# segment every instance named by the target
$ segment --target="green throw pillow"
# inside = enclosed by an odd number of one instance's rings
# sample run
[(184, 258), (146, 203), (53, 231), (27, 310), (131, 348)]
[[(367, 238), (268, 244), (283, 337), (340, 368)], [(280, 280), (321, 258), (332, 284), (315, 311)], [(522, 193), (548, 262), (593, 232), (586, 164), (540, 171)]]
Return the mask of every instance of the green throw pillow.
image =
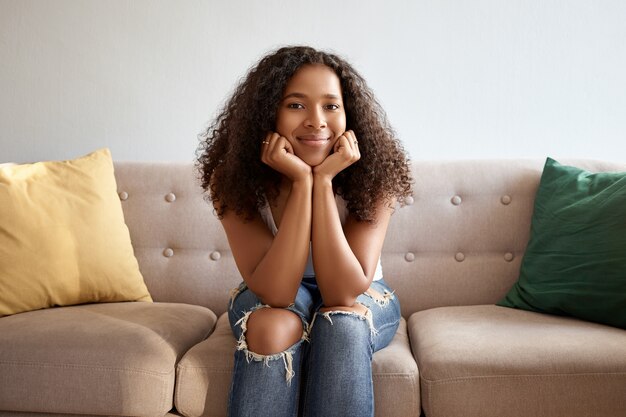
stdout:
[(519, 280), (497, 305), (545, 313), (570, 316), (626, 329), (626, 172), (591, 173), (575, 167), (561, 165), (549, 157), (546, 162), (535, 201), (530, 238), (522, 263)]

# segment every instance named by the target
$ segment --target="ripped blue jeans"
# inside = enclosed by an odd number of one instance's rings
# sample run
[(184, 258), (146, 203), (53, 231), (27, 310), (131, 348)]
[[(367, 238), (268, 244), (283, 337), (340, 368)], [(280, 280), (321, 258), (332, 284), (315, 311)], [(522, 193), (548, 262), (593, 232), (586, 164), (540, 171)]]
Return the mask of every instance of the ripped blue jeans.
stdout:
[(283, 417), (348, 416), (374, 417), (374, 403), (371, 361), (373, 353), (388, 345), (395, 334), (401, 317), (399, 302), (384, 280), (373, 281), (369, 289), (355, 300), (367, 308), (365, 315), (353, 312), (339, 311), (319, 312), (323, 306), (321, 296), (314, 278), (303, 278), (294, 303), (286, 308), (300, 316), (303, 326), (303, 334), (300, 340), (283, 352), (270, 355), (261, 355), (249, 350), (246, 341), (247, 319), (254, 310), (268, 307), (243, 283), (232, 292), (229, 309), (229, 320), (233, 333), (238, 341), (228, 405), (228, 416), (233, 417)]

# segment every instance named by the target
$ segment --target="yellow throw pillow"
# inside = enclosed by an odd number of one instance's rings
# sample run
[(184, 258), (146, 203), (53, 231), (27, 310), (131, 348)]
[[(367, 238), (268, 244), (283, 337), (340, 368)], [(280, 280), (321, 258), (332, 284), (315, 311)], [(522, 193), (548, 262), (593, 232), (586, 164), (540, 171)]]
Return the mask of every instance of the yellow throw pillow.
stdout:
[(61, 306), (95, 302), (152, 301), (138, 266), (118, 196), (111, 155), (107, 148), (71, 161), (58, 161), (0, 167), (0, 316), (55, 306)]

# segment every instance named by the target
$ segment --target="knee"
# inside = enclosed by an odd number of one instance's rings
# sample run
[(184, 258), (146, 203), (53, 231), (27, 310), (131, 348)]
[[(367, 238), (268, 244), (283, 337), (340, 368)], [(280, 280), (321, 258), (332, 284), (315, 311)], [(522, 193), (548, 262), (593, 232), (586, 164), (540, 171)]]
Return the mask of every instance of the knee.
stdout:
[(369, 340), (370, 333), (375, 333), (373, 323), (372, 314), (368, 307), (360, 303), (356, 303), (352, 306), (342, 306), (324, 307), (320, 309), (314, 323), (326, 323), (315, 326), (313, 330), (313, 338), (321, 331), (326, 335), (323, 337), (332, 337), (333, 339), (351, 341), (362, 338)]
[(249, 350), (262, 355), (270, 355), (282, 352), (300, 340), (303, 334), (303, 327), (301, 319), (297, 314), (285, 309), (277, 308), (264, 308), (253, 311), (250, 315), (247, 322), (247, 329), (245, 335)]

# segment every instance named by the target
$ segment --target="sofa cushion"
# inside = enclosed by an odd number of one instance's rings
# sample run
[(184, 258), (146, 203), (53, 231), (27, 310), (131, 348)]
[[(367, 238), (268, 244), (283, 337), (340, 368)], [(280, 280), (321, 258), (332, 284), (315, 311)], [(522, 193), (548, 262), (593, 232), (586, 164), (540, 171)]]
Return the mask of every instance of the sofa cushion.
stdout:
[(89, 302), (152, 301), (139, 270), (117, 192), (110, 152), (106, 148), (74, 160), (7, 166), (0, 168), (0, 316), (60, 305), (80, 304)]
[[(236, 341), (231, 331), (226, 312), (219, 319), (214, 332), (208, 339), (192, 348), (179, 363), (177, 370), (175, 401), (176, 409), (182, 414), (188, 417), (223, 417), (227, 415), (227, 402), (231, 379)], [(417, 367), (410, 350), (406, 328), (406, 321), (402, 319), (397, 332), (390, 345), (374, 354), (373, 361), (373, 375), (376, 416), (395, 417), (418, 416), (420, 411), (419, 375)]]
[(411, 345), (420, 370), (423, 406), (427, 417), (458, 417), (462, 416), (489, 417), (507, 417), (602, 416), (623, 416), (626, 409), (626, 331), (612, 327), (570, 318), (512, 309), (491, 305), (444, 307), (419, 312), (412, 315), (408, 322)]
[(149, 416), (163, 415), (172, 409), (176, 364), (186, 351), (209, 335), (215, 325), (216, 315), (204, 307), (170, 303), (141, 303), (130, 302), (97, 304), (45, 309), (0, 318), (0, 409), (27, 412), (71, 413), (80, 414)]
[(583, 319), (611, 325), (626, 329), (626, 213), (626, 172), (610, 172), (592, 173), (575, 167), (562, 165), (549, 157), (545, 165), (535, 201), (530, 240), (523, 258), (519, 279), (499, 305), (561, 315), (570, 315)]

